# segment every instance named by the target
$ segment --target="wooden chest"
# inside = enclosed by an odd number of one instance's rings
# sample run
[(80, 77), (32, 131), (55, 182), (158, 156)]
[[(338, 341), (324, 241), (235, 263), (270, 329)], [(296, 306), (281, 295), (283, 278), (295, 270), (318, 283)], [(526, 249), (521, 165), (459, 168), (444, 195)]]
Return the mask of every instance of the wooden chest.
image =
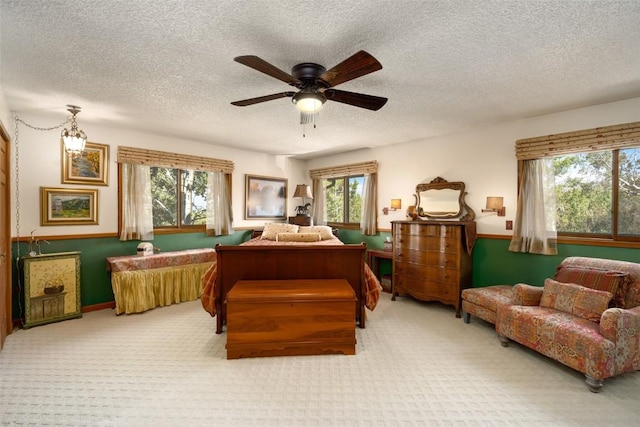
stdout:
[(466, 222), (432, 221), (393, 221), (392, 225), (393, 229), (393, 274), (392, 287), (393, 299), (398, 295), (407, 294), (422, 301), (438, 301), (456, 307), (456, 317), (460, 317), (461, 299), (461, 290), (471, 286), (472, 276), (472, 257), (467, 249), (465, 231)]
[(228, 293), (226, 298), (227, 312), (227, 359), (247, 357), (331, 354), (355, 355), (355, 323), (353, 314), (357, 299), (348, 281), (341, 279), (299, 279), (295, 280), (248, 280), (238, 281)]

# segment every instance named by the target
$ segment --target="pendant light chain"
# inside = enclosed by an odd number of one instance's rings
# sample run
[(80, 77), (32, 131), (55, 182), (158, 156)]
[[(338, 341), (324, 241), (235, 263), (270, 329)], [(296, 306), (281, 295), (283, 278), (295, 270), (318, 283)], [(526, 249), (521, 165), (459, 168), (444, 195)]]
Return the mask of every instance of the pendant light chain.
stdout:
[(19, 163), (20, 165), (19, 148), (19, 124), (21, 123), (27, 127), (39, 131), (49, 131), (61, 128), (71, 121), (70, 117), (59, 125), (47, 128), (34, 126), (27, 123), (18, 117), (17, 113), (14, 112), (15, 128), (15, 176), (16, 210), (16, 235), (18, 260), (19, 260), (20, 250), (19, 240), (20, 236), (20, 174)]
[[(15, 137), (14, 141), (15, 149), (15, 205), (16, 227), (16, 256), (15, 260), (16, 264), (16, 270), (18, 273), (17, 281), (18, 293), (22, 293), (22, 286), (20, 270), (20, 259), (21, 255), (20, 248), (20, 154), (19, 150), (20, 146), (20, 137), (19, 124), (21, 123), (27, 127), (39, 131), (49, 131), (61, 128), (71, 121), (68, 119), (59, 125), (47, 128), (34, 126), (27, 123), (18, 117), (17, 113), (13, 112), (14, 117)], [(22, 298), (18, 297), (18, 319), (24, 319), (24, 308), (22, 302)]]

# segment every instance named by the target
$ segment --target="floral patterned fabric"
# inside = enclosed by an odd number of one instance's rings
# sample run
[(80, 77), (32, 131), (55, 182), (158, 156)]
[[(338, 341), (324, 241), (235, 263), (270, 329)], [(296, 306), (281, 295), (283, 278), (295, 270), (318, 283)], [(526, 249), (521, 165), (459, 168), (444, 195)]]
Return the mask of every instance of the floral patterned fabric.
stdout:
[(206, 263), (215, 261), (216, 257), (214, 249), (208, 248), (192, 249), (179, 251), (165, 252), (144, 256), (138, 255), (111, 257), (107, 257), (107, 271), (112, 272), (146, 270), (186, 265)]
[(612, 306), (624, 308), (624, 295), (626, 294), (629, 278), (628, 273), (597, 268), (588, 268), (576, 266), (565, 266), (561, 265), (557, 269), (554, 279), (563, 283), (572, 283), (597, 290), (610, 292), (614, 297), (612, 300)]
[(482, 319), (488, 322), (495, 324), (498, 305), (511, 304), (513, 300), (511, 285), (497, 285), (488, 287), (474, 288), (470, 288), (462, 290), (462, 308), (465, 314), (469, 314)]
[[(621, 373), (640, 369), (640, 264), (628, 262), (582, 257), (571, 257), (564, 260), (558, 268), (556, 276), (566, 267), (607, 270), (624, 273), (627, 278), (626, 294), (619, 294), (626, 306), (636, 308), (608, 308), (602, 314), (599, 324), (576, 315), (573, 307), (569, 313), (553, 308), (556, 304), (545, 304), (553, 307), (544, 307), (542, 303), (530, 304), (543, 298), (543, 288), (522, 284), (513, 286), (514, 305), (501, 305), (497, 306), (496, 331), (503, 337), (509, 338), (583, 373), (597, 382)], [(620, 292), (620, 287), (615, 291)]]
[(540, 307), (548, 307), (578, 316), (596, 323), (600, 323), (600, 318), (603, 312), (607, 309), (612, 296), (611, 292), (600, 291), (571, 283), (563, 283), (550, 279), (546, 279), (540, 303)]

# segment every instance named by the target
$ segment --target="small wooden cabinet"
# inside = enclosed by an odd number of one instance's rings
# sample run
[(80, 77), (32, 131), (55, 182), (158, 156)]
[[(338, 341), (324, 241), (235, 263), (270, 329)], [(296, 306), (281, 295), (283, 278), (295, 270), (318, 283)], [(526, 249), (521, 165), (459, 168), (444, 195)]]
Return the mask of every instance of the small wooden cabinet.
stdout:
[(64, 252), (30, 256), (26, 256), (21, 259), (21, 266), (23, 270), (25, 312), (24, 328), (50, 323), (73, 318), (81, 317), (80, 280), (80, 252)]
[(445, 304), (454, 306), (456, 310), (456, 317), (460, 317), (461, 297), (462, 289), (472, 286), (472, 260), (471, 251), (475, 237), (475, 223), (471, 221), (436, 221), (427, 220), (423, 221), (392, 221), (393, 247), (393, 262), (392, 299), (399, 295), (407, 294), (422, 301), (439, 301)]
[(289, 224), (293, 224), (301, 226), (312, 226), (313, 224), (312, 218), (311, 216), (303, 215), (295, 215), (297, 216), (288, 217), (288, 220)]

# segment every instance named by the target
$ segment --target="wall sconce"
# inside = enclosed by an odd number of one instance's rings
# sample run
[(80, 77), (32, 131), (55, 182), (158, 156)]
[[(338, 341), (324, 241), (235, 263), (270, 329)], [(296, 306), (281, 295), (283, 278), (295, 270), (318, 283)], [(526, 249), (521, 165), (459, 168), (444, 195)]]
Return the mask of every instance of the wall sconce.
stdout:
[(401, 208), (401, 199), (391, 199), (391, 203), (389, 208), (385, 207), (383, 209), (383, 214), (387, 216), (390, 210), (395, 211), (400, 210)]
[(486, 209), (482, 209), (482, 212), (496, 212), (498, 216), (506, 216), (506, 209), (503, 204), (503, 197), (487, 197), (486, 204)]

